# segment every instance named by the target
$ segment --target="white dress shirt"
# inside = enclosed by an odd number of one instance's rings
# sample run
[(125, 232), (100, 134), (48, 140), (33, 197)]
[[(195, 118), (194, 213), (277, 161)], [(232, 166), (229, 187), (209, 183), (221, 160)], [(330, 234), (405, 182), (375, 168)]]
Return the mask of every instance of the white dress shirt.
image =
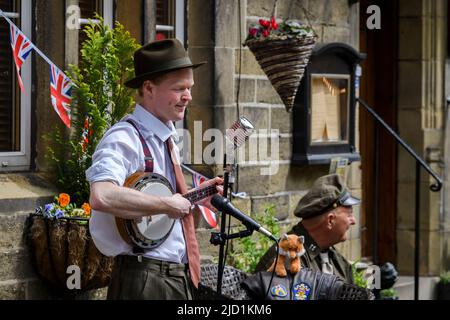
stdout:
[[(132, 125), (125, 121), (129, 118), (134, 121), (146, 141), (154, 160), (154, 173), (160, 174), (168, 179), (175, 191), (176, 189), (176, 182), (171, 159), (164, 141), (171, 137), (177, 142), (178, 137), (172, 122), (165, 124), (137, 103), (134, 112), (124, 118), (109, 129), (99, 143), (93, 155), (92, 165), (86, 172), (87, 179), (91, 184), (100, 181), (111, 181), (122, 187), (126, 178), (137, 171), (145, 171), (144, 155), (142, 145), (136, 130)], [(92, 210), (89, 226), (92, 237), (97, 248), (106, 256), (114, 256), (122, 254), (132, 254), (132, 247), (122, 239), (117, 229), (114, 215), (100, 211)], [(168, 238), (157, 248), (146, 251), (142, 256), (178, 263), (187, 263), (186, 249), (181, 222), (178, 218)], [(174, 142), (175, 153), (179, 156), (179, 149)]]

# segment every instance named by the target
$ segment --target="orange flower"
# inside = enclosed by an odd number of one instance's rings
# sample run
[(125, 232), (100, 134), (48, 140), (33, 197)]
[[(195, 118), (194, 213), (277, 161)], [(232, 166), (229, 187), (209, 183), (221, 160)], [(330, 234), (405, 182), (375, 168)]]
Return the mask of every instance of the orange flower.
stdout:
[(90, 216), (91, 208), (89, 204), (90, 203), (85, 203), (81, 206), (82, 208), (85, 212), (86, 216)]
[(69, 195), (65, 193), (62, 193), (59, 195), (58, 202), (61, 207), (66, 207), (70, 202), (70, 197)]

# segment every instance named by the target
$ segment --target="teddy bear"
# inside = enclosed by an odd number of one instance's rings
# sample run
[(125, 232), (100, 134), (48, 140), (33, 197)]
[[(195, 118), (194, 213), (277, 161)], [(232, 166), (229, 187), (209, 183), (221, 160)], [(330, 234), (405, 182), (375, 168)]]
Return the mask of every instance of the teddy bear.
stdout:
[[(289, 270), (291, 274), (295, 274), (300, 271), (301, 265), (300, 261), (300, 257), (305, 253), (304, 245), (304, 236), (298, 236), (294, 234), (286, 235), (288, 234), (283, 234), (279, 242), (279, 253), (278, 260), (275, 259), (271, 266), (267, 271), (272, 273), (274, 269), (277, 276), (282, 277), (286, 277), (287, 273), (285, 265), (286, 258), (290, 261), (290, 265)], [(275, 266), (275, 261), (277, 262)]]

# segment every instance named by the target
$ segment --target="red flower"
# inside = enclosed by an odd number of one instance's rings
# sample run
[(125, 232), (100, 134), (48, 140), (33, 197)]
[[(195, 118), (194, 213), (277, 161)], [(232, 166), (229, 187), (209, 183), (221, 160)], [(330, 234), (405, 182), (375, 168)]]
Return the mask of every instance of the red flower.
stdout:
[(278, 24), (276, 22), (274, 17), (271, 17), (271, 22), (270, 20), (271, 28), (274, 29), (278, 29)]
[(255, 37), (257, 35), (258, 29), (256, 28), (250, 28), (249, 31), (250, 36)]
[(265, 28), (269, 28), (270, 26), (270, 22), (269, 20), (259, 19), (259, 21), (260, 25), (264, 27)]
[(264, 30), (262, 33), (262, 34), (264, 37), (268, 37), (269, 35), (269, 31), (268, 30)]

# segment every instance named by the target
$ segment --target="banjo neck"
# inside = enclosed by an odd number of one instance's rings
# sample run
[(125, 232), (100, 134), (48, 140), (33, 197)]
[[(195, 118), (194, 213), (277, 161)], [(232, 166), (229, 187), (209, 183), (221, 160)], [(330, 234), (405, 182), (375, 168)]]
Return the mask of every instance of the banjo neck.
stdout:
[(217, 193), (216, 186), (217, 185), (210, 185), (212, 186), (203, 187), (205, 188), (195, 189), (183, 195), (183, 196), (193, 204), (201, 200)]

